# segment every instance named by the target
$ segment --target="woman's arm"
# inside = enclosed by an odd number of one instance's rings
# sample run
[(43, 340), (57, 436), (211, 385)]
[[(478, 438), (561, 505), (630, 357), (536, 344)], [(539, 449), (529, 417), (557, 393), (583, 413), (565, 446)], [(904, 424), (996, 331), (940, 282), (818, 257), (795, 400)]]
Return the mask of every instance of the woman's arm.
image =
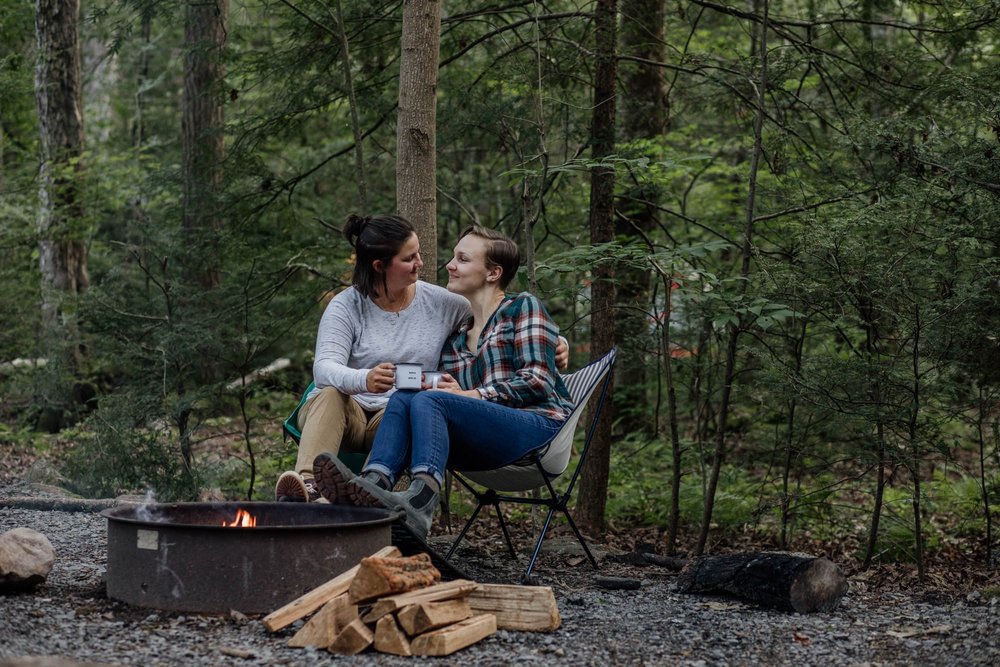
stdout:
[(368, 369), (353, 369), (347, 365), (350, 359), (355, 337), (355, 331), (362, 315), (350, 306), (354, 301), (343, 292), (331, 301), (324, 312), (318, 328), (313, 369), (313, 378), (317, 387), (333, 387), (346, 394), (357, 394), (369, 391), (367, 383)]

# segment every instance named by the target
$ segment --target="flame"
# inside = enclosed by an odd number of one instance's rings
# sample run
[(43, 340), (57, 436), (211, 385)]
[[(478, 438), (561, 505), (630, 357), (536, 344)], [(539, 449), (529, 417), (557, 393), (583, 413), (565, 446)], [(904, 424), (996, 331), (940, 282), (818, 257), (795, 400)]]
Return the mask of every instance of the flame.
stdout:
[(257, 518), (252, 515), (248, 512), (242, 509), (238, 509), (234, 520), (230, 522), (223, 521), (223, 526), (230, 527), (256, 527)]

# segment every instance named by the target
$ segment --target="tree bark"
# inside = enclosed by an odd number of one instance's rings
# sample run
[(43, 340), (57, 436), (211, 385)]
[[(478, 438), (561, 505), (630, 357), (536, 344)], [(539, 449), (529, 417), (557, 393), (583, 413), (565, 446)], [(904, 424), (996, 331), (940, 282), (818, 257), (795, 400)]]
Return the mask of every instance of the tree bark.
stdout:
[[(598, 0), (595, 13), (596, 49), (597, 55), (592, 123), (592, 158), (597, 160), (612, 154), (615, 149), (617, 0)], [(610, 410), (603, 410), (594, 437), (589, 458), (581, 473), (577, 518), (583, 525), (595, 530), (604, 530), (610, 455), (612, 414)], [(603, 264), (595, 272), (592, 285), (591, 342), (592, 360), (601, 357), (614, 345), (614, 313), (615, 293), (613, 267)], [(612, 167), (592, 167), (591, 174), (590, 212), (589, 224), (591, 244), (612, 241), (614, 231), (613, 220), (615, 173)]]
[(420, 241), (424, 267), (421, 272), (421, 278), (434, 283), (436, 276), (437, 233), (436, 228), (436, 97), (440, 42), (441, 8), (439, 0), (405, 0), (403, 9), (397, 126), (396, 197), (398, 213), (408, 219), (414, 226)]
[[(648, 413), (647, 384), (650, 380), (648, 350), (657, 349), (649, 330), (651, 279), (650, 271), (642, 268), (629, 268), (618, 271), (617, 297), (626, 307), (616, 317), (615, 339), (622, 342), (613, 415), (626, 433), (653, 433), (654, 429)], [(643, 63), (626, 62), (619, 66), (623, 90), (621, 98), (622, 116), (622, 137), (626, 142), (662, 137), (667, 130), (669, 101), (665, 86), (663, 68)], [(621, 52), (649, 63), (664, 62), (664, 0), (622, 0)], [(616, 233), (623, 243), (646, 243), (646, 236), (656, 225), (659, 198), (656, 186), (640, 174), (623, 192), (616, 224)], [(660, 156), (654, 148), (640, 152), (634, 150), (627, 153), (631, 158), (644, 154), (655, 160)], [(666, 356), (663, 363), (670, 364), (670, 358)]]
[(183, 229), (192, 251), (187, 257), (189, 277), (206, 289), (217, 286), (220, 280), (217, 257), (216, 233), (221, 226), (218, 196), (223, 177), (224, 139), (224, 71), (222, 53), (226, 39), (226, 20), (229, 0), (188, 0), (185, 7), (185, 56), (182, 122)]
[[(758, 54), (760, 63), (756, 102), (757, 106), (754, 127), (754, 143), (750, 169), (742, 248), (741, 278), (739, 290), (740, 301), (746, 296), (748, 289), (753, 243), (757, 178), (762, 150), (764, 115), (768, 81), (767, 34), (769, 27), (769, 0), (763, 0), (763, 22), (752, 42), (752, 52)], [(726, 449), (728, 418), (732, 388), (736, 374), (736, 360), (738, 348), (738, 339), (745, 327), (742, 315), (738, 323), (729, 325), (724, 377), (719, 412), (716, 440), (711, 471), (705, 497), (702, 523), (695, 553), (700, 556), (704, 552), (710, 530), (716, 492)]]
[[(68, 303), (89, 286), (81, 188), (84, 135), (82, 107), (81, 60), (78, 30), (79, 16), (79, 0), (36, 0), (35, 24), (37, 47), (37, 61), (35, 73), (35, 96), (40, 136), (39, 206), (37, 220), (39, 263), (41, 278), (41, 306), (42, 346), (53, 367), (60, 367), (54, 361), (62, 361), (71, 375), (77, 375), (84, 354), (77, 325)], [(62, 424), (62, 409), (70, 403), (71, 387), (46, 397), (41, 425), (48, 430), (58, 430)]]

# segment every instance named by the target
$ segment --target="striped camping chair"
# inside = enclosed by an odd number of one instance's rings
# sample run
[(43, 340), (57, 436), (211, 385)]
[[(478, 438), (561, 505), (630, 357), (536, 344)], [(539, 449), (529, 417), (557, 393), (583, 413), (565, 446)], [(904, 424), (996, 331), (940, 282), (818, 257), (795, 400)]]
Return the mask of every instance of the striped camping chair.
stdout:
[[(484, 507), (493, 506), (512, 558), (517, 558), (500, 507), (500, 502), (509, 502), (547, 506), (548, 512), (523, 579), (529, 578), (548, 529), (556, 512), (560, 512), (567, 520), (594, 568), (599, 566), (568, 511), (567, 505), (587, 455), (606, 396), (616, 355), (616, 349), (612, 348), (606, 355), (575, 372), (562, 377), (573, 400), (575, 408), (560, 430), (544, 445), (516, 462), (498, 469), (481, 471), (451, 469), (454, 478), (473, 493), (478, 503), (473, 513), (452, 544), (445, 557), (449, 560)], [(594, 392), (599, 396), (587, 430), (583, 446), (566, 489), (561, 493), (556, 490), (552, 481), (567, 471), (573, 451), (574, 432)], [(541, 489), (540, 498), (509, 494)], [(486, 490), (478, 490), (471, 483), (481, 486)]]

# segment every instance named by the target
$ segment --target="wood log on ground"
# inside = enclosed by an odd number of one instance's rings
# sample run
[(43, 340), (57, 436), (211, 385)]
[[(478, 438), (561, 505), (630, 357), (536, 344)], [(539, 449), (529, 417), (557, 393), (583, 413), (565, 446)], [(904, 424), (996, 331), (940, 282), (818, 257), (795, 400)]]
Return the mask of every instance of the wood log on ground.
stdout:
[(441, 579), (441, 573), (431, 562), (430, 554), (421, 553), (408, 557), (369, 557), (362, 559), (359, 570), (354, 578), (349, 590), (351, 602), (358, 603), (377, 598), (421, 588), (435, 584)]
[(395, 612), (408, 605), (465, 597), (481, 586), (474, 581), (459, 579), (379, 599), (374, 603), (369, 611), (362, 616), (363, 621), (373, 623), (386, 614)]
[(546, 586), (528, 586), (497, 584), (480, 584), (480, 588), (470, 594), (468, 600), (474, 614), (488, 613), (495, 615), (498, 629), (522, 631), (553, 631), (561, 626), (561, 618), (552, 589)]
[(402, 656), (412, 656), (412, 651), (410, 641), (401, 628), (392, 614), (387, 614), (378, 620), (374, 635), (374, 647), (377, 651)]
[(835, 608), (848, 589), (847, 580), (838, 566), (826, 558), (779, 552), (763, 552), (701, 557), (691, 562), (678, 576), (678, 590), (688, 593), (728, 593), (759, 605), (803, 613), (818, 611), (829, 611)]
[(288, 642), (288, 646), (299, 648), (310, 646), (318, 648), (327, 648), (341, 631), (345, 627), (359, 617), (357, 605), (351, 604), (346, 593), (342, 593), (325, 604)]
[(468, 618), (458, 623), (417, 636), (411, 642), (411, 648), (414, 655), (423, 656), (445, 656), (475, 643), (495, 633), (497, 628), (495, 615), (489, 614), (483, 614)]
[[(343, 573), (269, 614), (263, 620), (264, 626), (271, 632), (275, 632), (306, 616), (315, 611), (335, 597), (348, 591), (354, 578), (359, 570), (360, 565), (356, 565)], [(375, 557), (400, 557), (400, 551), (395, 546), (384, 547), (374, 554)]]
[(356, 655), (373, 644), (374, 634), (360, 618), (356, 618), (339, 632), (327, 649), (331, 653), (339, 655)]
[(408, 635), (412, 636), (421, 634), (431, 630), (446, 626), (468, 618), (474, 614), (467, 599), (454, 599), (434, 602), (426, 602), (409, 605), (398, 611), (396, 615), (399, 624)]

